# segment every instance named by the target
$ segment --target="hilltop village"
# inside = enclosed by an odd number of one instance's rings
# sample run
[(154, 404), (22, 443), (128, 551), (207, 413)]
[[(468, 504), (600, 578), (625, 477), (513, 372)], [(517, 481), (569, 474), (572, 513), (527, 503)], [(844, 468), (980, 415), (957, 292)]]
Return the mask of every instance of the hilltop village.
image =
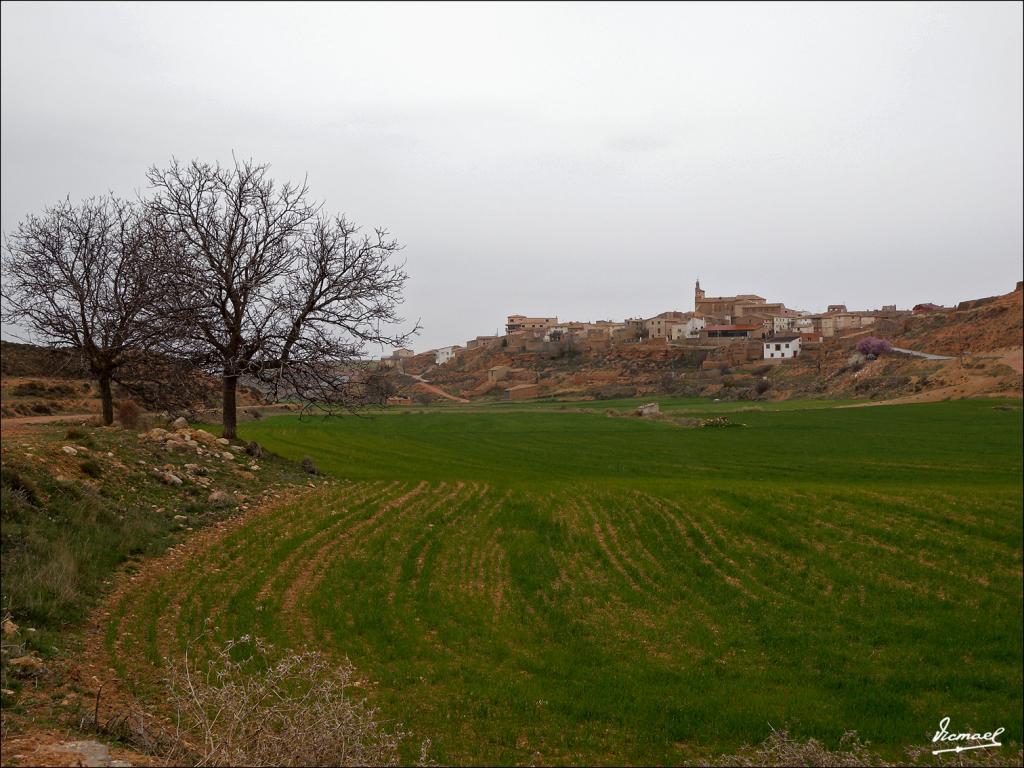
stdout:
[[(919, 305), (912, 310), (898, 310), (894, 304), (875, 310), (848, 310), (844, 304), (829, 305), (826, 312), (817, 314), (788, 308), (781, 302), (770, 302), (758, 295), (708, 296), (697, 281), (694, 291), (694, 311), (666, 311), (648, 318), (628, 318), (622, 321), (603, 320), (590, 322), (560, 321), (558, 317), (529, 317), (517, 314), (508, 316), (505, 336), (479, 336), (466, 342), (465, 346), (448, 346), (420, 354), (433, 354), (435, 365), (447, 364), (462, 352), (498, 341), (511, 351), (550, 352), (573, 348), (580, 350), (606, 349), (620, 344), (676, 345), (707, 349), (709, 354), (726, 347), (738, 350), (728, 356), (738, 359), (780, 360), (798, 356), (803, 345), (820, 341), (851, 330), (859, 330), (928, 309), (942, 310), (936, 305)], [(399, 349), (381, 360), (383, 366), (397, 365), (416, 354), (407, 349)]]
[[(402, 348), (379, 360), (378, 366), (400, 383), (390, 403), (398, 405), (437, 400), (497, 399), (522, 400), (543, 397), (607, 398), (652, 393), (696, 394), (757, 399), (826, 393), (899, 394), (948, 384), (947, 377), (937, 374), (943, 360), (1019, 346), (1020, 284), (1008, 295), (962, 302), (954, 308), (925, 302), (904, 310), (890, 304), (877, 309), (850, 309), (843, 304), (831, 304), (821, 313), (798, 310), (755, 294), (709, 296), (697, 281), (691, 311), (665, 311), (649, 317), (582, 322), (514, 314), (507, 317), (504, 335), (478, 336), (460, 344), (418, 352)], [(857, 360), (856, 344), (868, 335), (884, 338), (898, 348), (921, 351), (920, 357), (896, 355), (869, 370), (886, 372), (876, 387), (860, 368), (867, 360)]]

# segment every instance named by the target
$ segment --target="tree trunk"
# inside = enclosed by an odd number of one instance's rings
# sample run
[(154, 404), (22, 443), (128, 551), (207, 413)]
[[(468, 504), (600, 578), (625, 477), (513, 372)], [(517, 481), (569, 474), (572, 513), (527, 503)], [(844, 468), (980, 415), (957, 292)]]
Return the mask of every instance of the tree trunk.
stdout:
[(237, 420), (236, 401), (237, 375), (224, 375), (223, 380), (223, 402), (222, 406), (223, 414), (222, 422), (223, 426), (223, 430), (222, 437), (229, 439), (237, 439)]
[(102, 404), (102, 417), (104, 425), (109, 426), (113, 423), (113, 407), (111, 377), (107, 374), (101, 374), (98, 378), (99, 387)]

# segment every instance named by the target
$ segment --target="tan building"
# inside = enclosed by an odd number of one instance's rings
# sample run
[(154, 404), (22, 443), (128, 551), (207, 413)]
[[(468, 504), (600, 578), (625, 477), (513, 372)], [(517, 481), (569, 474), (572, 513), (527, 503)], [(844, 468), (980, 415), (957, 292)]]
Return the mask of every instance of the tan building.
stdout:
[(648, 338), (671, 338), (671, 327), (675, 324), (681, 324), (685, 322), (692, 313), (686, 313), (678, 311), (667, 311), (642, 321), (642, 328)]
[(492, 367), (488, 371), (488, 381), (495, 382), (500, 381), (508, 377), (508, 376), (512, 370), (512, 366), (502, 365)]
[(468, 350), (474, 349), (488, 343), (495, 341), (500, 337), (496, 336), (478, 336), (473, 339), (466, 342), (465, 348)]
[(557, 325), (558, 321), (557, 317), (529, 317), (521, 315), (511, 315), (507, 317), (506, 332), (509, 334), (521, 331), (537, 330), (544, 331), (550, 327)]
[(404, 360), (415, 356), (414, 351), (406, 348), (399, 348), (393, 350), (392, 354), (381, 358), (380, 363), (380, 367), (387, 368), (397, 368), (401, 369), (401, 364)]
[(523, 384), (507, 388), (503, 392), (503, 399), (509, 401), (529, 399), (538, 396), (539, 392), (539, 388), (537, 384)]

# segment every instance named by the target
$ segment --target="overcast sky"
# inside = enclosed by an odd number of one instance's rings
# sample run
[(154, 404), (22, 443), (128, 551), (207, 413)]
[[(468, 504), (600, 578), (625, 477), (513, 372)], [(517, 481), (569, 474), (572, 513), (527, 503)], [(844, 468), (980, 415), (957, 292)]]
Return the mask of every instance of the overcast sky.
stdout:
[(1010, 291), (1022, 275), (1022, 60), (1022, 3), (591, 4), (14, 4), (2, 4), (2, 228), (9, 233), (22, 217), (66, 196), (143, 191), (145, 168), (177, 158), (230, 161), (232, 151), (272, 164), (276, 179), (308, 178), (314, 194), (364, 226), (385, 225), (404, 245), (410, 276), (404, 313), (424, 323), (417, 350), (455, 343), (499, 329), (508, 313), (556, 315), (564, 319), (613, 319), (693, 308), (693, 282), (698, 276), (709, 295), (755, 293), (800, 309), (820, 310), (831, 302), (861, 308), (959, 300)]

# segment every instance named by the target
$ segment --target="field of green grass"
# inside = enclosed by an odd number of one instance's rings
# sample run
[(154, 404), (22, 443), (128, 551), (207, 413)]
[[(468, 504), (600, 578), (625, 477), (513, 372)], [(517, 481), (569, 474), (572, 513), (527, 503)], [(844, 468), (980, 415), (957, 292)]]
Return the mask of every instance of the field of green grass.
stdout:
[(926, 743), (945, 715), (957, 730), (1005, 728), (1004, 742), (1022, 742), (1022, 413), (1019, 402), (974, 401), (848, 409), (813, 402), (759, 409), (705, 401), (666, 401), (666, 411), (726, 416), (738, 426), (691, 429), (664, 422), (608, 417), (602, 410), (636, 403), (591, 403), (575, 408), (448, 408), (329, 420), (276, 417), (244, 424), (243, 435), (288, 458), (311, 457), (339, 482), (249, 520), (209, 550), (128, 593), (111, 618), (106, 639), (111, 659), (129, 681), (144, 678), (137, 669), (181, 652), (211, 616), (222, 638), (253, 632), (283, 646), (314, 645), (351, 658), (382, 714), (415, 732), (408, 757), (415, 758), (417, 739), (432, 738), (432, 758), (442, 763), (673, 763), (727, 752), (765, 738), (774, 726), (833, 745), (850, 729), (887, 755)]

